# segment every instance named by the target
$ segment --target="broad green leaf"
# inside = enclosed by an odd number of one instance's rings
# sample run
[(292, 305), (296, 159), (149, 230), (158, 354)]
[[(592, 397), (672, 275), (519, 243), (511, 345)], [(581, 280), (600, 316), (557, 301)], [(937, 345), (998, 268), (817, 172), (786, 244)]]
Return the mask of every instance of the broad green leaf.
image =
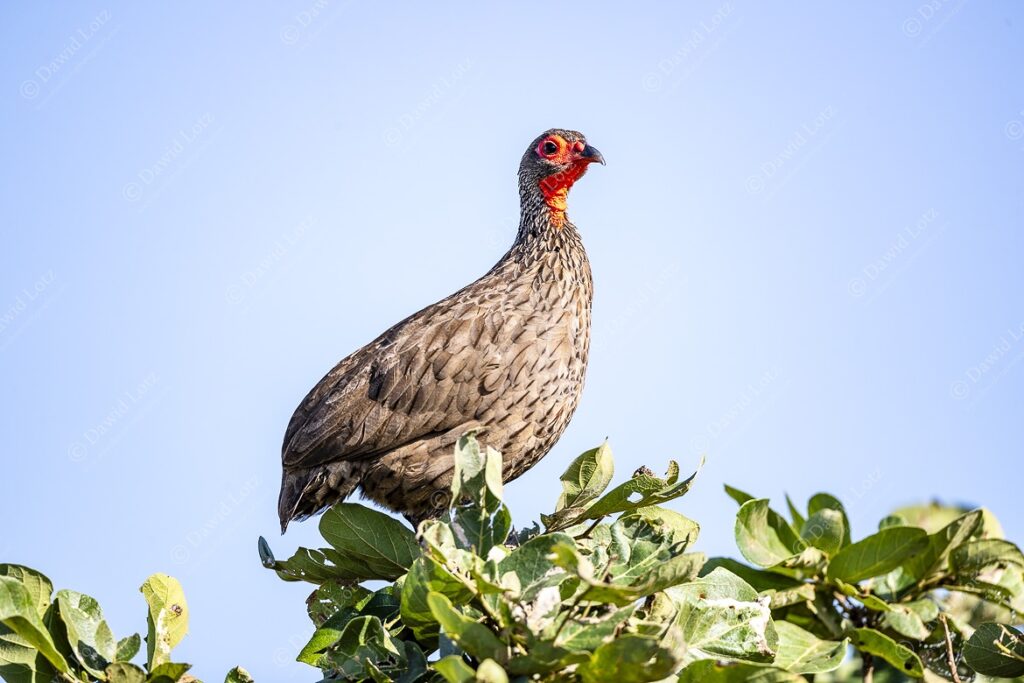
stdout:
[(46, 659), (36, 648), (29, 645), (28, 641), (16, 634), (5, 626), (0, 623), (0, 676), (8, 683), (51, 683), (57, 674)]
[(799, 510), (795, 505), (788, 494), (785, 495), (788, 509), (789, 510), (792, 522), (791, 526), (796, 530), (801, 529), (806, 521), (806, 517)]
[(480, 663), (476, 673), (476, 681), (479, 683), (508, 683), (509, 681), (507, 674), (501, 666), (492, 659), (486, 659)]
[(433, 668), (442, 675), (447, 683), (473, 683), (476, 677), (476, 673), (459, 655), (449, 655), (434, 663)]
[(756, 498), (754, 496), (724, 483), (724, 489), (727, 495), (734, 500), (737, 504), (742, 505), (747, 502)]
[(614, 473), (614, 467), (610, 446), (605, 442), (600, 446), (585, 452), (575, 459), (561, 477), (562, 491), (556, 506), (556, 512), (573, 507), (583, 507), (599, 497), (608, 488)]
[[(636, 605), (634, 604), (605, 613), (593, 616), (586, 615), (568, 620), (564, 625), (558, 624), (551, 630), (556, 631), (561, 628), (557, 635), (556, 646), (569, 650), (590, 652), (613, 638), (617, 630), (635, 611)], [(550, 637), (555, 637), (553, 632)]]
[(337, 640), (324, 655), (319, 665), (328, 670), (335, 669), (343, 679), (363, 680), (368, 678), (376, 680), (388, 680), (386, 672), (397, 672), (406, 667), (408, 663), (405, 652), (384, 627), (380, 619), (375, 616), (366, 615), (354, 618), (345, 623)]
[(441, 626), (446, 634), (464, 650), (479, 661), (490, 658), (500, 662), (507, 661), (508, 657), (507, 646), (485, 626), (455, 609), (447, 597), (438, 593), (428, 593), (427, 601), (434, 618)]
[(413, 630), (419, 640), (429, 640), (439, 635), (439, 625), (432, 613), (427, 602), (427, 597), (430, 592), (436, 592), (447, 596), (457, 604), (468, 603), (475, 596), (466, 584), (433, 558), (428, 556), (422, 556), (414, 562), (402, 586), (401, 601), (401, 615), (403, 622)]
[(333, 548), (335, 552), (321, 551), (341, 572), (333, 575), (337, 578), (394, 580), (406, 572), (420, 552), (414, 533), (399, 521), (383, 513), (355, 503), (339, 503), (327, 510), (321, 518), (319, 528), (321, 535)]
[(502, 478), (502, 461), (500, 453), (489, 447), (482, 450), (473, 433), (461, 436), (455, 447), (452, 489), (451, 528), (460, 548), (472, 551), (483, 557), (494, 547), (503, 544), (511, 530), (511, 514), (503, 501)]
[(863, 604), (868, 609), (877, 612), (887, 612), (891, 610), (890, 605), (883, 600), (872, 594), (861, 590), (857, 585), (849, 584), (841, 580), (832, 578), (831, 580), (845, 596), (851, 597)]
[(1016, 545), (1008, 541), (997, 539), (980, 539), (966, 542), (952, 549), (950, 553), (950, 567), (955, 575), (975, 577), (981, 570), (994, 565), (1006, 566), (1013, 565), (1024, 568), (1024, 555)]
[(306, 602), (308, 615), (315, 626), (321, 626), (331, 617), (340, 612), (344, 611), (351, 616), (355, 615), (373, 595), (371, 591), (361, 586), (357, 586), (350, 583), (337, 580), (329, 579), (320, 585), (309, 597)]
[(178, 683), (191, 667), (191, 664), (165, 662), (152, 669), (147, 679), (147, 683)]
[[(920, 600), (915, 603), (902, 604), (898, 603), (890, 605), (888, 610), (882, 616), (881, 622), (882, 626), (911, 639), (924, 641), (931, 635), (932, 629), (926, 626), (925, 622), (935, 619), (938, 614), (938, 610), (934, 603), (929, 600)], [(922, 614), (929, 614), (929, 605), (935, 614), (929, 619), (922, 618)]]
[(19, 581), (25, 589), (40, 618), (43, 618), (51, 603), (53, 588), (52, 582), (43, 574), (33, 569), (21, 565), (11, 564), (0, 564), (0, 576), (8, 576)]
[(848, 644), (848, 640), (836, 641), (822, 640), (794, 624), (784, 621), (775, 622), (779, 639), (778, 650), (773, 666), (793, 672), (817, 674), (835, 670), (842, 664)]
[(878, 526), (879, 530), (890, 527), (897, 526), (911, 526), (906, 519), (899, 515), (889, 515), (881, 519)]
[(803, 548), (802, 541), (798, 538), (784, 518), (769, 508), (769, 499), (754, 499), (743, 503), (738, 511), (735, 527), (735, 535), (737, 544), (744, 557), (751, 562), (762, 567), (769, 567), (777, 564), (800, 552)]
[(696, 539), (699, 529), (696, 523), (675, 512), (657, 507), (651, 507), (624, 515), (611, 526), (612, 539), (609, 548), (609, 553), (613, 559), (608, 566), (609, 582), (616, 585), (643, 587), (648, 594), (695, 577), (704, 561), (694, 566), (697, 556), (685, 555), (686, 547)]
[(831, 559), (827, 571), (829, 578), (835, 578), (850, 583), (885, 574), (897, 567), (908, 558), (921, 551), (928, 546), (928, 535), (924, 530), (916, 527), (890, 527), (879, 531), (853, 544), (846, 546)]
[(716, 568), (721, 567), (738, 576), (760, 593), (771, 591), (781, 592), (797, 589), (808, 584), (793, 578), (769, 571), (754, 568), (730, 558), (714, 557), (708, 560), (700, 572), (700, 576), (705, 576)]
[(141, 647), (141, 638), (139, 634), (135, 633), (118, 641), (115, 650), (115, 662), (128, 662), (138, 653)]
[(854, 645), (861, 651), (880, 657), (905, 675), (917, 678), (924, 677), (922, 661), (913, 651), (898, 643), (888, 636), (876, 630), (868, 628), (856, 628), (855, 633)]
[(170, 663), (170, 652), (184, 637), (188, 631), (188, 606), (180, 583), (172, 577), (158, 573), (149, 577), (140, 588), (148, 606), (147, 623), (148, 627), (147, 644), (147, 660), (150, 671), (155, 671), (160, 665)]
[(851, 529), (848, 517), (842, 502), (835, 497), (827, 493), (817, 493), (810, 498), (808, 504), (808, 517), (812, 516), (818, 512), (825, 509), (831, 509), (840, 512), (843, 517), (843, 527), (844, 529), (843, 546), (851, 544)]
[(1024, 675), (1024, 634), (1008, 625), (989, 622), (981, 625), (974, 633), (964, 646), (963, 653), (966, 662), (977, 672), (987, 676), (1013, 678)]
[(829, 508), (824, 508), (811, 515), (802, 526), (800, 533), (802, 540), (808, 544), (823, 551), (829, 555), (836, 555), (843, 545), (846, 532), (846, 517), (841, 511)]
[(771, 619), (768, 597), (760, 597), (753, 588), (737, 576), (722, 568), (717, 568), (706, 576), (684, 584), (666, 589), (664, 593), (675, 605), (677, 612), (674, 622), (679, 628), (682, 637), (687, 646), (686, 661), (702, 657), (724, 657), (754, 662), (772, 662), (778, 643), (778, 637)]
[[(0, 623), (22, 639), (24, 643), (38, 650), (58, 672), (70, 671), (67, 662), (57, 649), (37, 610), (37, 600), (19, 580), (11, 576), (0, 576)], [(7, 656), (0, 652), (0, 661)], [(11, 654), (21, 659), (21, 655)]]
[(498, 563), (498, 577), (504, 586), (510, 586), (513, 577), (518, 584), (518, 589), (513, 591), (512, 598), (531, 603), (542, 589), (561, 584), (569, 575), (553, 563), (550, 557), (554, 546), (558, 544), (574, 545), (572, 538), (565, 534), (556, 532), (535, 537), (512, 552)]
[(682, 670), (678, 678), (678, 683), (806, 683), (806, 679), (800, 675), (774, 667), (745, 663), (722, 663), (711, 660), (700, 660), (689, 665)]
[(577, 672), (584, 683), (644, 683), (665, 678), (675, 670), (679, 663), (676, 653), (660, 644), (657, 639), (633, 634), (626, 634), (597, 648), (588, 661), (579, 666)]
[(94, 676), (102, 680), (107, 666), (115, 660), (116, 642), (109, 626), (103, 618), (102, 611), (97, 601), (89, 596), (69, 590), (61, 590), (56, 593), (56, 602), (63, 622), (67, 630), (68, 641), (76, 657), (83, 667)]
[(254, 683), (254, 680), (247, 670), (241, 667), (236, 667), (228, 672), (225, 679), (225, 683)]
[(126, 662), (116, 662), (108, 665), (105, 669), (105, 680), (109, 683), (145, 683), (147, 678), (146, 672), (141, 668), (133, 664)]

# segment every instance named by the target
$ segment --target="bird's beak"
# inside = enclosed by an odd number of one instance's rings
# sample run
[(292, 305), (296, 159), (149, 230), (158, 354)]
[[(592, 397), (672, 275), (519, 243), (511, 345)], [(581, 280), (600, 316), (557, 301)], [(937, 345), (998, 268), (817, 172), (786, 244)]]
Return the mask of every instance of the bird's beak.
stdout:
[(580, 155), (580, 159), (588, 163), (598, 162), (604, 166), (606, 163), (602, 154), (594, 147), (588, 144), (584, 148)]

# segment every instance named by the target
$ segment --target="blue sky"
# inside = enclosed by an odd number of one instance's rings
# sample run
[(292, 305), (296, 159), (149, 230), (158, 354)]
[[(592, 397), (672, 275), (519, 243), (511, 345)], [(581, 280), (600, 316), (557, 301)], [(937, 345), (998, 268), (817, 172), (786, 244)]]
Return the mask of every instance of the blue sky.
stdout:
[(0, 368), (4, 381), (1, 559), (29, 564), (101, 601), (119, 637), (146, 626), (138, 585), (155, 570), (177, 575), (191, 600), (192, 630), (178, 654), (208, 680), (240, 662), (262, 680), (311, 680), (315, 672), (291, 661), (312, 630), (304, 613), (305, 585), (281, 583), (257, 562), (256, 537), (266, 535), (279, 556), (317, 542), (315, 523), (295, 524), (284, 539), (275, 535), (280, 440), (293, 407), (327, 369), (394, 322), (486, 272), (513, 240), (517, 218), (516, 167), (526, 144), (549, 126), (581, 129), (608, 159), (573, 189), (569, 208), (590, 252), (596, 287), (590, 373), (578, 414), (553, 453), (506, 491), (517, 520), (531, 520), (554, 505), (561, 471), (573, 456), (609, 437), (623, 478), (644, 463), (660, 471), (671, 457), (691, 469), (705, 452), (708, 462), (697, 487), (676, 508), (702, 522), (701, 550), (732, 554), (733, 503), (720, 491), (723, 482), (778, 499), (828, 490), (847, 501), (857, 537), (894, 506), (935, 498), (990, 505), (1012, 538), (1024, 539), (1020, 502), (1024, 335), (1024, 221), (1024, 8), (1019, 4), (956, 1), (774, 6), (742, 2), (630, 5), (588, 3), (371, 7), (328, 0), (217, 6), (193, 2), (162, 6), (94, 2), (4, 5), (2, 30), (3, 243), (0, 253)]

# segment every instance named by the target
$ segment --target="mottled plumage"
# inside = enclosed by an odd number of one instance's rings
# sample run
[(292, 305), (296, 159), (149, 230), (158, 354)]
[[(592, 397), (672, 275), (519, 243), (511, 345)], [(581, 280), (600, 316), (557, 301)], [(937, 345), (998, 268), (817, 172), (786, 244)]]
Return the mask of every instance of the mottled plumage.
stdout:
[(578, 132), (554, 129), (537, 138), (524, 155), (519, 172), (521, 223), (513, 246), (487, 274), (454, 294), (406, 318), (339, 363), (308, 393), (291, 418), (282, 449), (283, 476), (278, 509), (283, 531), (290, 520), (315, 514), (359, 489), (366, 497), (415, 521), (438, 514), (451, 481), (455, 440), (466, 431), (477, 428), (480, 441), (503, 452), (505, 482), (518, 477), (548, 452), (567, 426), (581, 395), (588, 356), (592, 293), (591, 271), (579, 233), (564, 214), (566, 192), (592, 161), (604, 161)]

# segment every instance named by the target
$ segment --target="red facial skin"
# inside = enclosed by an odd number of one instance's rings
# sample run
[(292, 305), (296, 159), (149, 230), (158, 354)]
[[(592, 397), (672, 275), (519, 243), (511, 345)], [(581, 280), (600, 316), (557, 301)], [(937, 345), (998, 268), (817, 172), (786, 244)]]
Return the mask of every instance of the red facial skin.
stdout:
[[(572, 186), (586, 171), (593, 159), (581, 156), (585, 149), (585, 143), (578, 141), (570, 145), (565, 139), (558, 135), (550, 135), (540, 142), (536, 150), (538, 155), (560, 165), (568, 165), (565, 169), (544, 178), (538, 184), (545, 198), (545, 202), (551, 210), (556, 225), (560, 225), (564, 218), (568, 191)], [(554, 152), (548, 153), (544, 147), (550, 142), (558, 146)]]

